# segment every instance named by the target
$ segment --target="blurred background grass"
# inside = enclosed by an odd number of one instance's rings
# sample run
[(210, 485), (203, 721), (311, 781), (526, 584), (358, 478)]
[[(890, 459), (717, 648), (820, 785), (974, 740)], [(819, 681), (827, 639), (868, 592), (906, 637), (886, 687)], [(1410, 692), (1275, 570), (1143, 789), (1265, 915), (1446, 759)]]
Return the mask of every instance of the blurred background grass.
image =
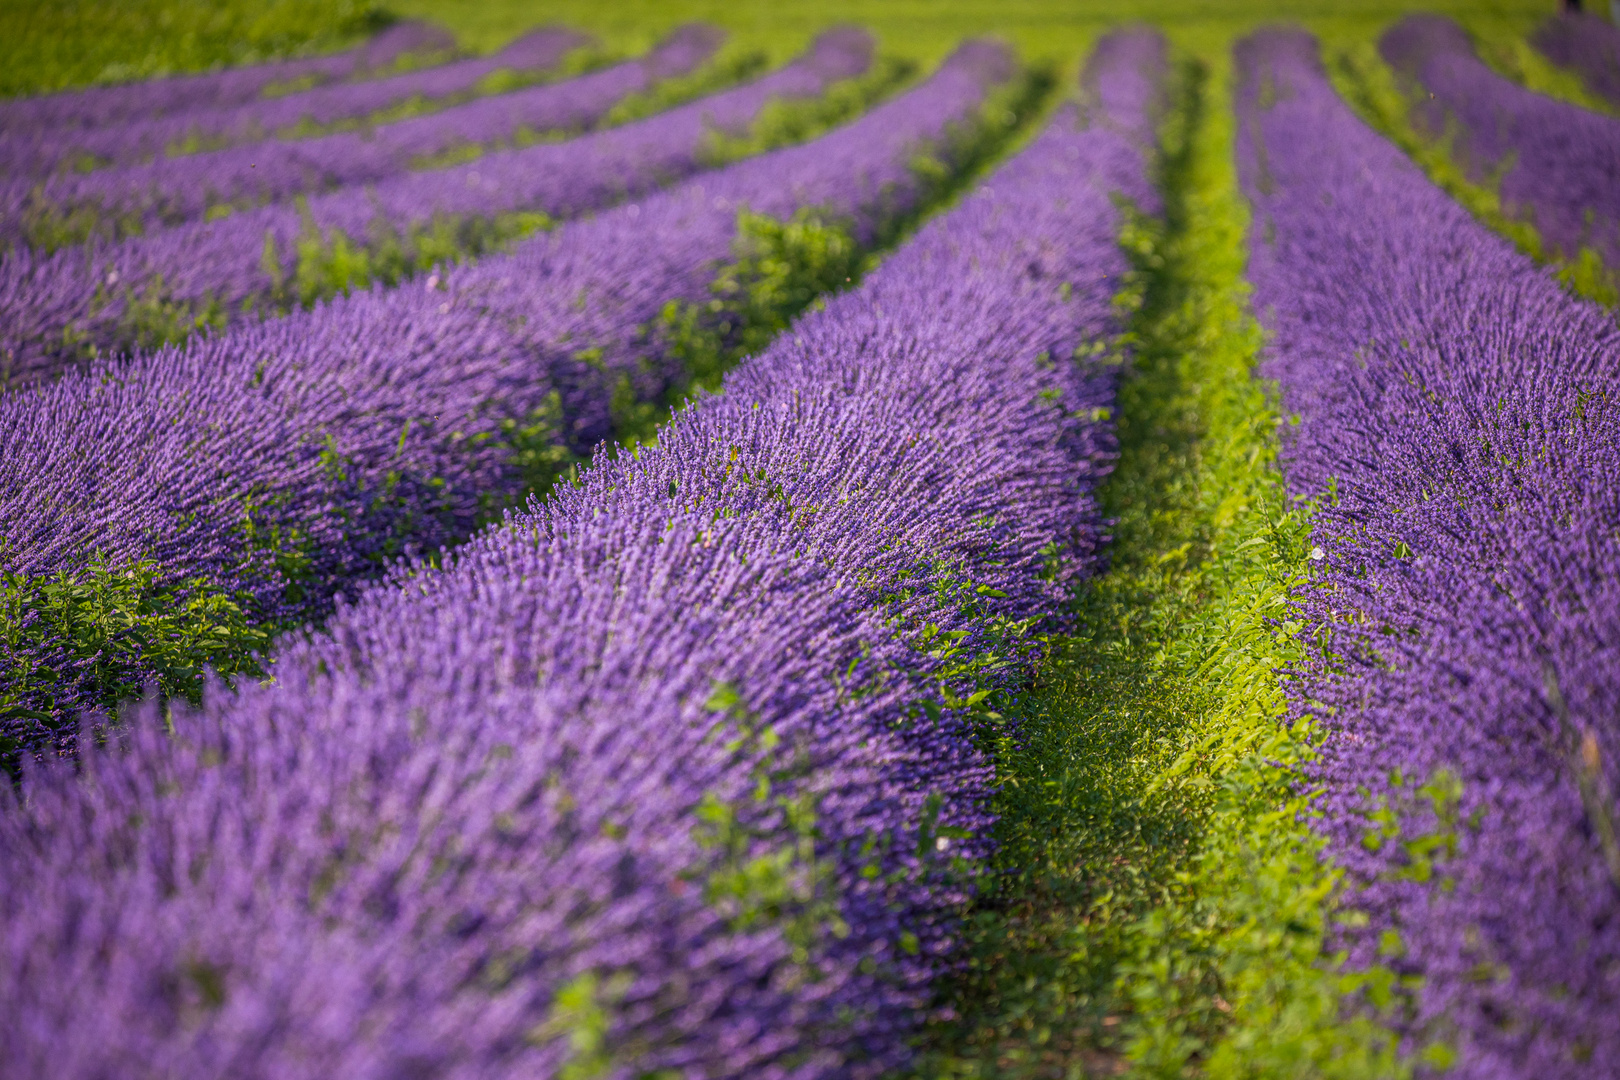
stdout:
[(1445, 0), (1421, 5), (1390, 0), (1014, 0), (382, 0), (222, 0), (0, 0), (0, 94), (10, 95), (118, 81), (340, 48), (353, 44), (395, 17), (427, 18), (450, 28), (466, 49), (490, 52), (534, 25), (555, 21), (590, 30), (612, 48), (637, 51), (680, 22), (702, 18), (731, 31), (735, 44), (763, 50), (777, 60), (795, 52), (821, 28), (837, 22), (859, 22), (876, 32), (887, 50), (925, 62), (937, 59), (965, 36), (991, 32), (1011, 40), (1030, 60), (1048, 60), (1072, 71), (1095, 36), (1107, 26), (1134, 19), (1151, 21), (1201, 41), (1221, 40), (1266, 21), (1298, 21), (1327, 36), (1369, 39), (1403, 13), (1421, 8), (1451, 13), (1484, 38), (1517, 37), (1557, 8), (1557, 0)]

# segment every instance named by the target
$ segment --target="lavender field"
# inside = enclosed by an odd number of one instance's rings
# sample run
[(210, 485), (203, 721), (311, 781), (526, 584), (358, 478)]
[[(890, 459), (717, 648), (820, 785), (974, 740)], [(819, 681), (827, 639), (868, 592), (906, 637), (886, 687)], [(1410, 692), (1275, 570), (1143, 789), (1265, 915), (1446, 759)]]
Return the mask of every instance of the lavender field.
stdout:
[(0, 1078), (555, 1077), (559, 1080), (1620, 1077), (1620, 29), (1601, 13), (1528, 0), (1410, 10), (1400, 3), (940, 3), (491, 2), (54, 5), (24, 0), (0, 27), (0, 513)]

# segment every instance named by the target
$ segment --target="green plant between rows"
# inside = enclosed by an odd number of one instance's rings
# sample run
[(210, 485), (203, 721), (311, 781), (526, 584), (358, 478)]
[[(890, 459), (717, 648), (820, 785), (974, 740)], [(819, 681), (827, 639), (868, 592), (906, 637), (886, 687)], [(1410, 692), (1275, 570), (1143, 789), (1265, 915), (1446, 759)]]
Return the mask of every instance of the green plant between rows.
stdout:
[(1276, 465), (1278, 407), (1252, 371), (1262, 342), (1242, 278), (1249, 216), (1237, 189), (1224, 49), (1212, 74), (1197, 62), (1181, 61), (1177, 102), (1165, 127), (1163, 224), (1138, 220), (1126, 233), (1145, 290), (1129, 336), (1134, 353), (1119, 394), (1120, 463), (1100, 494), (1115, 522), (1112, 569), (1094, 582), (1079, 604), (1080, 632), (1055, 642), (1035, 684), (993, 703), (1009, 719), (998, 750), (1000, 831), (997, 879), (969, 924), (963, 965), (920, 1047), (918, 1077), (1026, 1078), (1094, 1075), (1387, 1078), (1410, 1071), (1377, 1014), (1393, 1005), (1398, 987), (1389, 971), (1346, 972), (1330, 946), (1338, 878), (1309, 827), (1312, 796), (1302, 770), (1314, 756), (1315, 730), (1285, 723), (1286, 699), (1278, 674), (1303, 656), (1290, 599), (1307, 563), (1309, 507), (1289, 498)]

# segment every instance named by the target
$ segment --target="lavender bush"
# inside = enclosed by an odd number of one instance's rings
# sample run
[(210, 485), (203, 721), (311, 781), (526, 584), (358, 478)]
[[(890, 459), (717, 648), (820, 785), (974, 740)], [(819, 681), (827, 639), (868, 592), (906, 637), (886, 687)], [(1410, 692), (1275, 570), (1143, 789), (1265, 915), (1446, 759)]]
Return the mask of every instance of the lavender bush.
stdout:
[[(66, 133), (51, 127), (15, 130), (0, 134), (0, 169), (16, 181), (47, 174), (65, 162), (87, 160), (102, 164), (136, 162), (181, 151), (198, 143), (214, 146), (259, 140), (305, 123), (327, 124), (346, 119), (360, 119), (415, 98), (440, 99), (471, 92), (484, 80), (501, 71), (544, 73), (586, 40), (578, 34), (558, 28), (544, 28), (525, 35), (494, 54), (412, 71), (385, 78), (322, 86), (298, 93), (225, 105), (211, 105), (125, 123)], [(154, 183), (152, 173), (136, 170), (123, 183)], [(91, 185), (82, 198), (91, 198), (107, 189)], [(77, 194), (85, 190), (69, 184), (66, 190)]]
[[(6, 222), (0, 241), (37, 246), (66, 217), (89, 215), (95, 220), (119, 223), (118, 231), (141, 231), (202, 216), (205, 211), (286, 199), (300, 193), (378, 181), (407, 172), (414, 163), (460, 146), (480, 146), (510, 140), (520, 132), (571, 132), (599, 121), (620, 101), (667, 78), (692, 71), (710, 57), (723, 39), (720, 31), (707, 25), (689, 25), (674, 32), (645, 57), (561, 82), (478, 99), (434, 113), (381, 125), (368, 132), (346, 131), (310, 139), (276, 140), (196, 154), (160, 158), (144, 164), (58, 175), (41, 182), (25, 174), (10, 181), (0, 196), (0, 220)], [(121, 130), (102, 139), (109, 144), (123, 137)]]
[(447, 50), (455, 44), (446, 31), (427, 23), (406, 20), (384, 30), (364, 46), (335, 54), (238, 67), (197, 75), (176, 76), (124, 85), (97, 87), (0, 102), (0, 135), (43, 130), (67, 131), (92, 129), (190, 109), (247, 104), (274, 86), (304, 79), (333, 80), (357, 76), (389, 65), (406, 54)]
[[(12, 746), (37, 743), (85, 708), (138, 691), (144, 680), (163, 676), (170, 691), (190, 690), (204, 662), (226, 666), (190, 641), (242, 650), (262, 643), (242, 628), (299, 622), (329, 610), (333, 594), (397, 557), (464, 537), (486, 516), (612, 433), (629, 405), (655, 401), (686, 377), (695, 330), (734, 333), (749, 314), (737, 287), (793, 288), (779, 259), (750, 257), (738, 226), (815, 209), (832, 231), (799, 222), (807, 250), (773, 252), (804, 259), (811, 280), (823, 289), (853, 272), (852, 257), (923, 198), (929, 186), (911, 163), (932, 144), (949, 155), (949, 131), (975, 122), (989, 90), (1014, 72), (1004, 47), (970, 42), (922, 86), (810, 144), (751, 159), (659, 196), (531, 240), (509, 254), (445, 271), (397, 290), (377, 289), (123, 362), (100, 363), (48, 387), (0, 398), (0, 535), (5, 537), (7, 618), (0, 639), (1, 701)], [(768, 312), (791, 298), (758, 297)], [(177, 626), (165, 612), (192, 612)]]
[(1441, 16), (1409, 16), (1383, 35), (1379, 50), (1392, 66), (1414, 79), (1424, 89), (1415, 96), (1414, 119), (1436, 137), (1454, 135), (1454, 150), (1478, 181), (1499, 182), (1504, 211), (1532, 222), (1550, 251), (1571, 260), (1590, 247), (1609, 267), (1620, 267), (1620, 120), (1531, 92), (1497, 75), (1479, 59), (1467, 34), (1457, 24)]
[(1554, 63), (1573, 70), (1582, 76), (1590, 90), (1620, 106), (1620, 27), (1599, 16), (1566, 11), (1543, 22), (1531, 36), (1531, 43)]
[[(927, 227), (857, 292), (835, 299), (663, 431), (658, 446), (592, 469), (580, 484), (489, 533), (444, 570), (421, 569), (343, 611), (332, 634), (295, 647), (277, 664), (277, 685), (210, 695), (206, 709), (177, 713), (171, 738), (149, 711), (133, 716), (119, 748), (86, 752), (81, 771), (34, 769), (0, 821), (0, 900), (8, 977), (0, 982), (1, 1074), (79, 1077), (103, 1072), (309, 1076), (874, 1077), (898, 1063), (986, 846), (988, 769), (956, 691), (1009, 665), (997, 631), (1050, 617), (1068, 582), (1092, 565), (1101, 523), (1089, 492), (1109, 458), (1109, 433), (1090, 417), (1112, 399), (1110, 374), (1070, 357), (1120, 330), (1111, 300), (1126, 266), (1115, 242), (1115, 191), (1147, 199), (1141, 148), (1106, 124), (1078, 125), (1071, 111), (947, 218)], [(1149, 81), (1129, 62), (1157, 49), (1108, 51), (1120, 128), (1139, 129)]]
[[(479, 250), (496, 216), (522, 210), (561, 218), (616, 202), (693, 173), (707, 163), (706, 151), (717, 133), (743, 130), (775, 100), (811, 98), (871, 65), (872, 41), (861, 31), (839, 30), (823, 34), (803, 58), (759, 80), (652, 117), (569, 142), (489, 154), (462, 167), (401, 175), (376, 187), (352, 186), (293, 205), (272, 206), (116, 243), (97, 243), (44, 256), (20, 249), (0, 256), (0, 373), (13, 383), (27, 383), (53, 374), (77, 359), (164, 337), (194, 321), (221, 323), (245, 309), (313, 300), (333, 278), (377, 276), (369, 257), (386, 260), (383, 278), (428, 261), (426, 255)], [(334, 260), (347, 260), (346, 267), (325, 272)]]
[(1297, 711), (1324, 724), (1322, 823), (1350, 885), (1343, 935), (1353, 963), (1383, 962), (1415, 980), (1403, 1026), (1417, 1044), (1436, 1038), (1454, 1044), (1461, 1077), (1613, 1077), (1620, 1063), (1620, 850), (1614, 845), (1615, 786), (1620, 780), (1620, 554), (1617, 548), (1620, 336), (1610, 312), (1567, 296), (1553, 279), (1447, 199), (1399, 152), (1360, 123), (1331, 90), (1307, 35), (1267, 31), (1240, 44), (1240, 170), (1255, 211), (1251, 252), (1256, 307), (1271, 334), (1266, 369), (1300, 423), (1284, 431), (1287, 468), (1294, 489), (1318, 500), (1311, 588), (1300, 598), (1316, 660), (1292, 682)]

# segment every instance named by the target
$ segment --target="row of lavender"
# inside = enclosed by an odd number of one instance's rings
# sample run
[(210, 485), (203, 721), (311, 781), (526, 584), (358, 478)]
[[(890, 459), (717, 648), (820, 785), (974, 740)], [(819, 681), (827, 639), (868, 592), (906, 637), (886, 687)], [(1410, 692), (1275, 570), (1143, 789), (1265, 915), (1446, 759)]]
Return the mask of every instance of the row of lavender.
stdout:
[[(1401, 1023), (1417, 1044), (1438, 1038), (1459, 1050), (1458, 1076), (1612, 1077), (1620, 1067), (1620, 851), (1614, 833), (1620, 780), (1620, 517), (1620, 334), (1612, 313), (1566, 295), (1553, 279), (1450, 201), (1393, 147), (1362, 125), (1331, 90), (1307, 35), (1271, 31), (1239, 46), (1240, 171), (1255, 210), (1251, 254), (1256, 307), (1270, 332), (1266, 373), (1280, 382), (1285, 406), (1301, 419), (1284, 437), (1288, 478), (1299, 493), (1320, 499), (1311, 585), (1301, 597), (1316, 660), (1292, 680), (1297, 711), (1320, 718), (1329, 732), (1319, 768), (1330, 853), (1349, 871), (1348, 904), (1367, 918), (1344, 923), (1343, 936), (1355, 964), (1382, 962), (1419, 979)], [(1465, 66), (1449, 61), (1423, 69), (1437, 87)]]
[(273, 97), (261, 97), (245, 103), (210, 104), (77, 131), (48, 127), (0, 130), (0, 171), (17, 178), (40, 177), (77, 158), (100, 164), (124, 164), (160, 156), (193, 143), (222, 144), (260, 140), (306, 124), (324, 125), (346, 120), (361, 120), (417, 98), (429, 101), (449, 99), (474, 91), (481, 82), (503, 71), (518, 75), (541, 76), (586, 42), (585, 37), (565, 29), (545, 28), (527, 34), (490, 56), (465, 59), (381, 78), (342, 82)]
[[(912, 160), (930, 147), (948, 156), (951, 128), (976, 124), (989, 91), (1015, 73), (1005, 49), (969, 43), (920, 88), (809, 144), (753, 158), (668, 192), (527, 241), (509, 253), (439, 273), (395, 290), (379, 288), (135, 358), (103, 361), (51, 385), (0, 399), (0, 532), (7, 540), (5, 574), (16, 619), (0, 648), (7, 673), (5, 736), (28, 747), (97, 703), (164, 674), (149, 640), (109, 670), (104, 649), (86, 648), (82, 622), (49, 593), (51, 583), (150, 566), (150, 591), (177, 605), (229, 599), (254, 623), (295, 624), (328, 612), (334, 594), (407, 551), (429, 551), (459, 539), (534, 482), (533, 459), (566, 460), (611, 435), (614, 397), (654, 403), (682, 377), (677, 325), (659, 320), (670, 304), (722, 300), (710, 287), (734, 257), (743, 212), (783, 219), (807, 209), (848, 232), (851, 255), (917, 205), (927, 189)], [(149, 629), (137, 623), (124, 636), (143, 641)]]
[[(636, 122), (573, 140), (490, 153), (462, 166), (424, 171), (403, 170), (377, 184), (354, 183), (294, 204), (283, 202), (120, 241), (97, 241), (45, 255), (22, 249), (0, 255), (0, 374), (13, 384), (39, 381), (84, 358), (138, 344), (141, 318), (153, 310), (226, 319), (250, 310), (311, 299), (300, 288), (301, 258), (343, 242), (363, 251), (411, 245), (420, 232), (432, 229), (473, 230), (504, 213), (523, 211), (564, 218), (607, 205), (689, 175), (701, 168), (716, 133), (742, 132), (774, 101), (812, 99), (871, 68), (874, 46), (862, 30), (827, 31), (798, 61), (752, 82)], [(627, 81), (617, 68), (541, 89), (554, 97), (555, 119), (570, 118), (583, 100), (598, 114), (649, 78), (644, 72)], [(705, 31), (680, 32), (649, 62), (660, 74), (691, 65), (715, 44)]]
[[(600, 122), (618, 102), (665, 79), (691, 72), (715, 53), (724, 34), (702, 24), (682, 27), (644, 57), (560, 82), (481, 98), (431, 114), (380, 125), (369, 131), (343, 131), (315, 138), (276, 140), (83, 172), (68, 172), (43, 179), (19, 172), (0, 189), (1, 244), (41, 243), (63, 218), (92, 215), (96, 235), (119, 235), (195, 219), (214, 208), (242, 207), (288, 199), (297, 194), (385, 180), (408, 172), (414, 163), (460, 146), (486, 146), (510, 141), (520, 133), (572, 132)], [(114, 142), (129, 142), (121, 156), (134, 156), (145, 144), (144, 125), (123, 125), (102, 131), (106, 154)], [(47, 132), (42, 137), (47, 146), (61, 143)], [(545, 41), (559, 43), (561, 36), (547, 35)]]
[[(834, 299), (661, 431), (658, 446), (590, 469), (581, 484), (507, 521), (440, 569), (421, 566), (339, 612), (330, 631), (285, 652), (273, 686), (211, 692), (203, 711), (176, 710), (171, 737), (153, 708), (131, 715), (115, 750), (86, 748), (78, 770), (33, 767), (0, 816), (1, 1075), (468, 1076), (874, 1077), (899, 1062), (985, 851), (989, 770), (960, 714), (931, 703), (1018, 663), (997, 631), (1050, 618), (1067, 587), (1095, 561), (1101, 523), (1089, 492), (1110, 459), (1110, 434), (1092, 419), (1113, 399), (1110, 373), (1071, 358), (1121, 331), (1112, 299), (1127, 267), (1116, 241), (1119, 193), (1151, 206), (1144, 161), (1163, 49), (1153, 34), (1106, 39), (1090, 71), (1107, 89), (1084, 114), (1069, 110), (961, 206), (925, 228), (857, 291)], [(989, 55), (980, 47), (857, 139), (890, 147), (893, 126)], [(742, 172), (686, 204), (703, 234), (702, 209)], [(644, 256), (647, 232), (625, 227), (615, 242)], [(800, 154), (805, 172), (837, 143)]]
[[(1467, 33), (1457, 23), (1440, 16), (1409, 16), (1384, 34), (1379, 49), (1392, 67), (1417, 84), (1413, 117), (1431, 137), (1454, 139), (1452, 149), (1474, 180), (1497, 187), (1506, 213), (1533, 223), (1550, 254), (1573, 260), (1585, 247), (1594, 250), (1610, 268), (1620, 268), (1620, 118), (1596, 113), (1531, 91), (1497, 74), (1479, 58)], [(1596, 43), (1607, 41), (1614, 57), (1620, 61), (1620, 30), (1582, 25), (1581, 33)], [(1543, 31), (1543, 41), (1564, 40), (1557, 23)]]
[(276, 87), (306, 80), (330, 82), (373, 74), (412, 54), (430, 54), (450, 49), (454, 42), (444, 30), (422, 22), (408, 21), (395, 24), (361, 47), (334, 54), (231, 68), (218, 72), (156, 79), (130, 85), (97, 87), (0, 102), (0, 135), (48, 129), (69, 133), (193, 109), (249, 104)]

